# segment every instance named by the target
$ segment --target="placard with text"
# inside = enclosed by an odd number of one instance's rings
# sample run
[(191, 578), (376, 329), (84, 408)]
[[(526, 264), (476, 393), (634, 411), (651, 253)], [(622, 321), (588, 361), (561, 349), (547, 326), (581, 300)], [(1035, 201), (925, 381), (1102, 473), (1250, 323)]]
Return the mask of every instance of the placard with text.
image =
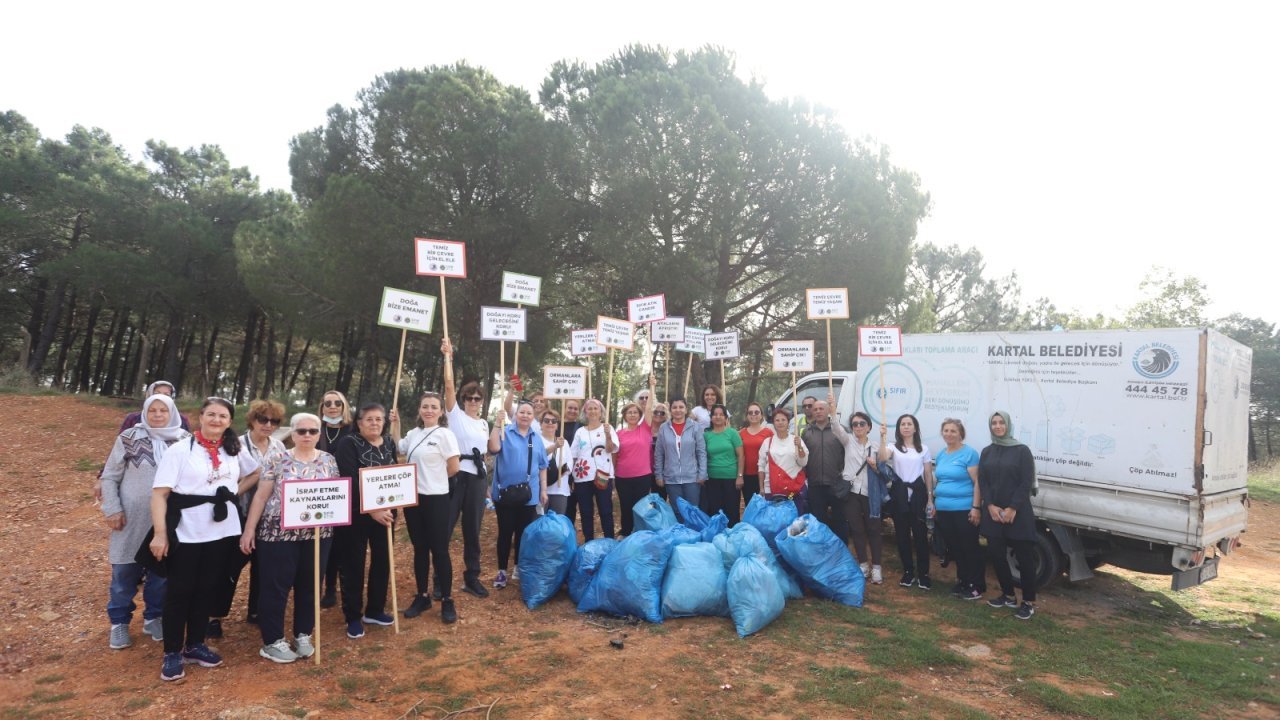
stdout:
[(628, 299), (628, 318), (632, 323), (645, 324), (662, 320), (666, 317), (665, 300), (664, 294)]
[(587, 368), (580, 366), (546, 366), (544, 370), (543, 386), (542, 391), (545, 399), (585, 399), (587, 395)]
[(859, 326), (858, 330), (859, 340), (859, 355), (869, 357), (902, 357), (902, 335), (900, 327), (894, 326)]
[(653, 343), (682, 343), (685, 338), (685, 319), (681, 317), (669, 316), (664, 319), (653, 323), (650, 328)]
[(676, 343), (675, 348), (679, 351), (695, 354), (705, 354), (705, 337), (712, 333), (709, 329), (693, 327), (686, 325), (684, 331), (684, 339), (680, 342)]
[(379, 325), (430, 334), (433, 322), (436, 300), (434, 296), (411, 292), (394, 288), (384, 287), (378, 321)]
[(815, 365), (815, 341), (809, 340), (787, 340), (772, 342), (772, 369), (777, 372), (813, 372)]
[(281, 481), (282, 499), (281, 524), (283, 530), (290, 530), (351, 525), (351, 478), (347, 477), (321, 479), (287, 479)]
[(706, 360), (724, 360), (737, 358), (740, 354), (739, 343), (739, 334), (736, 330), (735, 331), (708, 334), (704, 340), (706, 351)]
[(811, 320), (836, 319), (848, 319), (850, 315), (848, 292), (847, 288), (819, 288), (806, 290), (807, 317)]
[(359, 468), (359, 478), (361, 490), (361, 513), (418, 505), (417, 478), (417, 467), (414, 463)]
[(451, 277), (452, 278), (465, 278), (467, 274), (465, 244), (461, 242), (421, 238), (415, 238), (415, 268), (418, 275)]
[(542, 279), (535, 276), (506, 271), (504, 271), (502, 280), (501, 301), (522, 305), (530, 305), (535, 306), (539, 305)]
[(497, 306), (481, 306), (481, 340), (526, 342), (526, 311), (521, 308), (512, 308)]
[(629, 321), (605, 316), (597, 316), (597, 343), (606, 348), (619, 349), (629, 351), (634, 350), (634, 324)]
[(597, 331), (594, 329), (576, 329), (571, 331), (571, 355), (576, 356), (588, 356), (605, 354), (608, 350), (597, 342)]

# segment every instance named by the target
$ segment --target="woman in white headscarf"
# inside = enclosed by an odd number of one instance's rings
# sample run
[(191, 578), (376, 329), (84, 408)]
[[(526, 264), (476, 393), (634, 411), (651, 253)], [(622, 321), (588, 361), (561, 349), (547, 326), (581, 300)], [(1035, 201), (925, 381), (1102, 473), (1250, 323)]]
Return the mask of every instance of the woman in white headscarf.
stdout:
[(112, 649), (124, 649), (130, 645), (129, 626), (136, 606), (134, 602), (139, 584), (143, 583), (144, 613), (143, 630), (157, 641), (163, 640), (162, 617), (166, 579), (148, 571), (135, 560), (135, 554), (152, 524), (150, 505), (156, 469), (168, 445), (189, 435), (181, 426), (181, 417), (168, 395), (156, 394), (144, 400), (140, 424), (127, 428), (118, 435), (101, 475), (102, 508), (106, 526), (110, 529), (109, 552), (112, 574), (107, 612), (111, 625), (109, 645)]

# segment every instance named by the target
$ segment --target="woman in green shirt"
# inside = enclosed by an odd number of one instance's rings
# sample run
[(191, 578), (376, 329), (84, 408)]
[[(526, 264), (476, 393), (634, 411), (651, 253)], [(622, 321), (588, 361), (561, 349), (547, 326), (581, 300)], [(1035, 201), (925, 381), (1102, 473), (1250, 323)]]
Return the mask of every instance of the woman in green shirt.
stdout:
[(706, 446), (708, 478), (702, 494), (702, 509), (710, 515), (723, 510), (731, 527), (740, 520), (741, 490), (743, 486), (743, 445), (739, 432), (729, 427), (727, 409), (721, 404), (715, 404), (710, 411), (711, 428), (703, 434)]

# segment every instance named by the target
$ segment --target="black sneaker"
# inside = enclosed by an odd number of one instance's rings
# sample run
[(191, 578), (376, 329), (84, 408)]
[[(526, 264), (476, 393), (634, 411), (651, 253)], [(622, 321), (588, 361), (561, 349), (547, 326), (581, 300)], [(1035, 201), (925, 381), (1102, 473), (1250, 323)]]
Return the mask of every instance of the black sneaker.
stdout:
[(441, 588), (437, 586), (433, 590), (431, 596), (433, 600), (437, 601), (441, 601), (443, 598), (443, 593)]
[(245, 623), (257, 625), (259, 622), (257, 613), (250, 613), (246, 615)]
[(482, 585), (478, 579), (469, 579), (464, 582), (463, 590), (480, 598), (487, 598), (490, 594), (488, 590)]
[(918, 577), (917, 582), (918, 587), (923, 590), (928, 591), (932, 589), (932, 586), (930, 576), (926, 574), (923, 574)]
[(1035, 607), (1027, 602), (1023, 602), (1014, 615), (1017, 619), (1024, 620), (1030, 620), (1035, 613)]
[(987, 603), (990, 607), (997, 608), (1015, 608), (1018, 606), (1015, 598), (1011, 596), (1002, 595), (988, 599)]
[(407, 618), (414, 618), (420, 615), (426, 610), (430, 609), (432, 605), (432, 600), (430, 596), (424, 596), (419, 594), (414, 599), (411, 605), (403, 611), (403, 615)]
[(334, 588), (326, 588), (321, 598), (320, 605), (322, 609), (328, 609), (336, 606), (337, 602), (336, 592)]
[(441, 619), (444, 624), (454, 624), (457, 620), (457, 614), (453, 599), (443, 599), (441, 602)]
[(967, 586), (962, 582), (958, 582), (950, 589), (950, 594), (957, 597), (961, 597), (966, 595)]
[(904, 587), (910, 587), (916, 583), (916, 579), (914, 573), (910, 571), (908, 571), (903, 574), (899, 584)]
[(959, 598), (966, 601), (976, 601), (982, 599), (983, 595), (977, 588), (971, 588), (960, 595)]
[(164, 653), (162, 665), (161, 679), (165, 681), (174, 681), (185, 677), (184, 662), (181, 654), (177, 652)]
[(223, 638), (223, 631), (221, 621), (220, 619), (210, 619), (207, 628), (205, 636), (208, 639), (219, 639)]

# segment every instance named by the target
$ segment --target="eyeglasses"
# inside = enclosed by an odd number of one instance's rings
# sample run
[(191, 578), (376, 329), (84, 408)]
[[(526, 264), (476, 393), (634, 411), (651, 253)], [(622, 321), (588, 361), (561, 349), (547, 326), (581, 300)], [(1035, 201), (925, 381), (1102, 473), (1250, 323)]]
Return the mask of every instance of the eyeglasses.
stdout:
[(310, 435), (318, 435), (320, 432), (319, 428), (296, 428), (292, 431), (299, 435), (307, 436)]
[(757, 410), (750, 410), (745, 414), (750, 415), (762, 415), (761, 411)]
[(654, 415), (664, 415), (664, 416), (668, 413), (664, 410), (656, 410), (652, 411), (653, 416)]
[(859, 420), (851, 422), (851, 426), (856, 427), (868, 427), (869, 425), (867, 422)]
[(541, 421), (542, 424), (554, 424), (558, 422), (556, 418), (548, 417), (546, 418), (542, 418)]
[(279, 426), (283, 420), (279, 418), (268, 418), (260, 417), (256, 419), (260, 424)]
[(343, 401), (339, 400), (323, 400), (323, 407), (343, 407), (344, 405)]
[(469, 402), (479, 402), (483, 400), (483, 396), (479, 395), (468, 396), (464, 397), (464, 401)]

